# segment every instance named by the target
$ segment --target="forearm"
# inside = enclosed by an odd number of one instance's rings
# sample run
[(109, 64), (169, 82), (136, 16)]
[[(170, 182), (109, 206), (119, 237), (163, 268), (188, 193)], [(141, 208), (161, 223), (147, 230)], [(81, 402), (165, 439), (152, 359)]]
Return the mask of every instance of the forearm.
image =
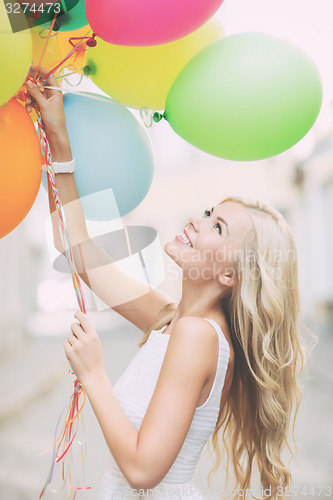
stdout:
[[(64, 209), (67, 231), (76, 268), (80, 276), (90, 289), (104, 302), (110, 307), (114, 308), (149, 293), (149, 287), (147, 283), (135, 278), (121, 266), (117, 265), (113, 258), (95, 243), (89, 235), (73, 174), (66, 174), (56, 174), (55, 179), (58, 193)], [(54, 210), (51, 214), (55, 247), (61, 252), (65, 251), (61, 239), (58, 212)], [(49, 202), (51, 212), (55, 208), (52, 189), (49, 182)], [(130, 311), (130, 315), (124, 315), (136, 324)], [(118, 310), (122, 315), (122, 309)], [(134, 311), (132, 315), (137, 316)]]
[[(74, 246), (87, 240), (89, 237), (81, 204), (74, 177), (74, 174), (68, 173), (55, 175), (55, 182), (59, 197), (64, 209), (66, 220), (66, 225), (71, 245)], [(50, 146), (52, 161), (61, 162), (67, 162), (72, 160), (72, 154), (68, 135), (66, 129), (57, 133), (48, 134), (48, 138)], [(55, 245), (60, 251), (64, 251), (61, 241), (59, 229), (59, 221), (56, 209), (52, 187), (48, 180), (48, 185), (49, 205), (52, 221)]]
[(52, 160), (58, 162), (66, 162), (72, 160), (72, 153), (69, 139), (67, 131), (64, 125), (62, 129), (56, 132), (47, 132), (47, 137), (49, 142)]
[[(50, 146), (51, 157), (53, 162), (67, 162), (72, 160), (72, 153), (67, 128), (62, 95), (54, 76), (49, 77), (47, 68), (33, 67), (34, 76), (43, 80), (47, 79), (47, 86), (42, 93), (40, 87), (30, 81), (27, 82), (27, 89), (29, 93), (27, 100), (28, 106), (37, 105), (41, 114), (45, 128), (46, 135)], [(56, 187), (66, 215), (66, 223), (71, 246), (77, 245), (79, 243), (86, 240), (88, 237), (85, 221), (75, 183), (74, 176), (70, 174), (57, 174), (55, 180)], [(59, 223), (53, 198), (52, 190), (49, 184), (49, 201), (53, 227), (54, 231), (54, 238), (56, 246), (59, 250), (63, 250), (59, 231)]]
[[(55, 174), (56, 187), (64, 209), (68, 234), (76, 268), (80, 276), (90, 289), (108, 305), (113, 308), (149, 293), (149, 286), (144, 282), (133, 277), (114, 262), (113, 258), (98, 246), (89, 236), (73, 173)], [(50, 139), (52, 157), (58, 161), (68, 161), (72, 158), (67, 131)], [(51, 186), (49, 182), (49, 201), (53, 228), (54, 244), (59, 251), (64, 251), (61, 239), (58, 213), (55, 209), (54, 199)]]
[(107, 444), (113, 456), (122, 472), (132, 487), (137, 488), (141, 488), (143, 483), (143, 465), (142, 460), (139, 456), (138, 441), (139, 432), (130, 421), (121, 408), (116, 398), (110, 383), (106, 375), (101, 375), (97, 378), (91, 379), (85, 383), (83, 385), (100, 426)]

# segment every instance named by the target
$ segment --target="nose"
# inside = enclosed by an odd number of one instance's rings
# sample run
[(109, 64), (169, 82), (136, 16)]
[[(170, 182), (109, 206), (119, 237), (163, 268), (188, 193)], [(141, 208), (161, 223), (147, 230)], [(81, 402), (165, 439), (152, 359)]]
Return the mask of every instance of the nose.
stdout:
[(198, 232), (200, 224), (202, 221), (202, 219), (200, 217), (194, 216), (189, 218), (189, 223), (193, 228), (195, 232)]

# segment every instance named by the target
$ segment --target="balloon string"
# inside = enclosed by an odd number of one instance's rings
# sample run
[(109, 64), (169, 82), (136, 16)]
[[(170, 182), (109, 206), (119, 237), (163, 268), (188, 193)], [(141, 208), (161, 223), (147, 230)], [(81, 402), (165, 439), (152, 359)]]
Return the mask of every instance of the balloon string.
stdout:
[(38, 107), (36, 110), (39, 133), (42, 149), (44, 153), (44, 160), (47, 167), (47, 175), (52, 189), (61, 229), (60, 233), (62, 242), (64, 246), (67, 259), (72, 276), (72, 279), (78, 302), (80, 309), (85, 313), (86, 311), (81, 284), (79, 278), (74, 261), (66, 224), (64, 211), (56, 186), (49, 145), (46, 135), (44, 124)]
[[(84, 40), (89, 37), (82, 37), (76, 45), (71, 44), (73, 47), (70, 51), (55, 67), (50, 70), (47, 74), (39, 83), (42, 84), (47, 81), (47, 79), (55, 73), (63, 64), (65, 62), (77, 51), (81, 44), (86, 43)], [(86, 33), (88, 34), (91, 30), (89, 29), (90, 30)]]
[[(75, 47), (74, 40), (81, 40), (79, 41), (87, 40), (86, 45), (89, 41), (92, 45), (93, 46), (97, 43), (95, 40), (95, 34), (93, 34), (89, 36), (89, 33), (93, 30), (89, 30), (85, 35), (84, 37), (72, 37), (68, 40), (72, 47)], [(85, 51), (87, 50), (87, 47), (86, 46), (85, 48), (80, 50)]]
[[(163, 119), (168, 120), (165, 111), (163, 114), (156, 112), (147, 107), (139, 109), (141, 119), (146, 128), (150, 128), (153, 124), (153, 123), (157, 123)], [(59, 87), (49, 86), (44, 86), (45, 89), (55, 90), (59, 91), (63, 93), (69, 93), (78, 95), (82, 95), (96, 100), (107, 102), (113, 101), (114, 102), (118, 102), (111, 98), (97, 94), (85, 91), (74, 90), (68, 89), (63, 89)], [(138, 111), (138, 109), (130, 106), (125, 107)], [(76, 87), (81, 82), (81, 78), (77, 85), (69, 84)], [(63, 76), (59, 78), (64, 78)]]
[[(41, 66), (41, 64), (45, 54), (47, 46), (48, 45), (52, 30), (56, 20), (58, 12), (55, 12), (54, 16), (49, 29), (48, 34), (46, 38), (46, 41), (43, 48), (37, 68), (33, 77), (34, 81), (35, 80)], [(63, 0), (59, 0), (59, 5), (61, 5), (62, 1)]]
[[(48, 485), (52, 482), (54, 471), (54, 467), (56, 463), (62, 462), (62, 478), (65, 483), (68, 479), (68, 485), (70, 490), (75, 490), (73, 497), (71, 493), (69, 498), (75, 498), (75, 496), (78, 490), (88, 490), (92, 488), (89, 486), (72, 486), (72, 476), (71, 472), (72, 468), (71, 464), (72, 460), (72, 446), (77, 435), (79, 422), (79, 416), (85, 403), (86, 396), (79, 382), (76, 380), (74, 384), (74, 391), (72, 395), (62, 431), (60, 433), (51, 447), (43, 453), (46, 453), (49, 449), (54, 448), (51, 468), (44, 485), (39, 498), (41, 500), (45, 493)], [(84, 458), (81, 441), (79, 442), (82, 465), (82, 478), (84, 483)], [(83, 394), (84, 400), (80, 407), (79, 403), (80, 395)], [(58, 428), (59, 420), (57, 426)]]
[[(38, 33), (39, 37), (43, 39), (48, 38), (49, 35), (50, 37), (50, 38), (59, 36), (58, 35), (58, 32), (51, 33), (49, 28), (47, 28), (43, 27)], [(47, 32), (46, 36), (45, 33), (45, 32)]]
[[(110, 102), (110, 101), (117, 102), (110, 97), (109, 97), (89, 92), (85, 91), (74, 90), (68, 89), (64, 89), (59, 87), (49, 86), (44, 86), (45, 89), (57, 90), (63, 93), (71, 93), (73, 94), (86, 96), (92, 99), (99, 100), (99, 101)], [(137, 108), (132, 108), (135, 109)]]
[[(64, 67), (63, 66), (63, 70), (68, 70), (71, 72), (61, 75), (57, 75), (56, 79), (57, 81), (61, 80), (66, 82), (69, 86), (74, 87), (76, 87), (81, 84), (82, 81), (84, 77), (83, 68), (77, 68), (73, 65), (69, 65)], [(71, 83), (67, 78), (74, 75), (75, 74), (80, 75), (80, 77), (77, 83)]]
[[(74, 383), (74, 391), (72, 395), (64, 426), (59, 436), (50, 448), (55, 448), (57, 444), (56, 451), (53, 455), (51, 468), (39, 498), (43, 498), (48, 485), (51, 483), (54, 472), (54, 467), (56, 463), (62, 462), (62, 473), (64, 482), (68, 479), (70, 489), (75, 489), (74, 497), (79, 489), (89, 489), (89, 487), (73, 487), (71, 483), (71, 473), (72, 447), (78, 431), (79, 417), (85, 404), (86, 396), (77, 378)], [(81, 284), (74, 260), (66, 224), (66, 220), (64, 210), (56, 187), (54, 170), (53, 170), (49, 143), (48, 142), (45, 129), (40, 110), (36, 108), (39, 137), (44, 156), (44, 160), (47, 167), (47, 175), (51, 186), (58, 215), (61, 239), (64, 246), (67, 260), (71, 272), (74, 288), (78, 302), (81, 311), (86, 312), (86, 308)], [(79, 404), (81, 393), (83, 396), (83, 403)], [(65, 465), (67, 468), (67, 474), (65, 474)]]

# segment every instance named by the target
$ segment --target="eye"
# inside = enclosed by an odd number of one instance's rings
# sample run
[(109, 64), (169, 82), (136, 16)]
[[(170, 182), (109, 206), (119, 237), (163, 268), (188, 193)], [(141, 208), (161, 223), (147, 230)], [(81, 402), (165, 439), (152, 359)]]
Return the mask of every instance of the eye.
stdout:
[[(216, 223), (213, 227), (218, 230), (218, 231), (221, 236), (222, 232), (222, 228), (220, 224), (221, 223)], [(203, 217), (210, 217), (211, 215), (211, 211), (206, 209), (205, 211), (204, 209)]]
[(215, 228), (218, 230), (219, 234), (222, 234), (222, 229), (220, 224), (218, 223), (216, 223), (214, 227)]

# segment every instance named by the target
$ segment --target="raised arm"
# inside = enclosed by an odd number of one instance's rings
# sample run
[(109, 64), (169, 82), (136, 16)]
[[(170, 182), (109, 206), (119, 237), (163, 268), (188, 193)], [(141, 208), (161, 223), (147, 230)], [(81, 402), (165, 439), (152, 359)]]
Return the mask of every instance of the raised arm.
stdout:
[[(94, 243), (89, 236), (79, 196), (75, 182), (74, 173), (55, 174), (55, 180), (59, 196), (64, 208), (67, 228), (76, 266), (82, 279), (101, 300), (143, 331), (148, 331), (155, 322), (166, 305), (172, 301), (167, 295), (157, 289), (152, 289), (147, 283), (132, 277), (113, 262), (109, 255)], [(32, 97), (37, 103), (41, 112), (44, 123), (53, 161), (60, 162), (69, 162), (72, 158), (71, 148), (67, 130), (63, 103), (62, 92), (45, 88), (43, 93), (35, 86), (28, 85), (28, 89)], [(55, 246), (60, 252), (64, 251), (61, 241), (58, 219), (51, 187), (49, 183), (49, 203), (52, 221)], [(58, 87), (55, 77), (50, 77), (47, 82), (47, 86)], [(45, 76), (48, 70), (40, 69), (38, 73)], [(29, 100), (27, 105), (28, 109), (32, 106)], [(38, 68), (33, 67), (34, 71)]]

